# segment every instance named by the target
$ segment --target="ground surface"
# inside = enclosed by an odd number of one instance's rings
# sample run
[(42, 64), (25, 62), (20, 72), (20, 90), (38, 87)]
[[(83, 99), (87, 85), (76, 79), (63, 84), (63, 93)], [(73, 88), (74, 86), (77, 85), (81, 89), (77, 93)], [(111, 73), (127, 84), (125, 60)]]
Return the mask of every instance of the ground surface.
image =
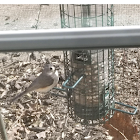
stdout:
[[(60, 93), (56, 89), (53, 90), (47, 94), (39, 94), (38, 107), (37, 104), (37, 93), (35, 92), (26, 95), (16, 102), (10, 105), (8, 103), (10, 99), (27, 88), (32, 80), (40, 73), (44, 64), (48, 59), (58, 68), (61, 79), (57, 86), (61, 88), (64, 70), (63, 65), (63, 56), (62, 52), (36, 52), (32, 53), (22, 52), (17, 53), (11, 52), (13, 53), (1, 53), (0, 58), (0, 80), (0, 88), (1, 112), (4, 118), (8, 135), (8, 140), (20, 139), (31, 140), (37, 139), (44, 140), (59, 140), (63, 139), (67, 140), (71, 139), (76, 140), (81, 140), (85, 139), (92, 140), (103, 139), (108, 140), (112, 139), (115, 140), (119, 140), (118, 137), (120, 137), (120, 140), (126, 138), (129, 140), (137, 140), (139, 139), (137, 135), (140, 130), (140, 114), (139, 110), (135, 116), (132, 116), (124, 114), (117, 114), (110, 120), (111, 124), (106, 125), (105, 128), (101, 125), (99, 126), (97, 125), (92, 127), (90, 126), (86, 126), (76, 122), (69, 117), (66, 98), (52, 96), (51, 93)], [(138, 61), (140, 50), (138, 49), (133, 49), (125, 50), (119, 49), (115, 51), (115, 79), (116, 87), (116, 100), (136, 107), (139, 109), (140, 106), (139, 93), (139, 61)], [(126, 111), (132, 111), (122, 107), (119, 109), (123, 109)], [(129, 122), (130, 122), (129, 127), (127, 127)], [(120, 133), (124, 133), (124, 135)], [(132, 132), (130, 136), (130, 132)], [(134, 137), (136, 134), (136, 138)]]
[[(37, 93), (34, 92), (25, 96), (12, 105), (9, 105), (8, 102), (12, 97), (24, 90), (35, 77), (40, 73), (43, 66), (47, 59), (51, 61), (58, 67), (60, 75), (63, 75), (64, 70), (63, 67), (63, 61), (64, 61), (62, 52), (51, 52), (35, 52), (32, 56), (30, 52), (8, 53), (0, 53), (0, 102), (1, 112), (3, 116), (5, 122), (6, 128), (8, 135), (8, 140), (18, 140), (22, 139), (27, 140), (32, 140), (36, 139), (41, 140), (62, 140), (60, 139), (70, 140), (120, 140), (126, 139), (131, 140), (138, 140), (138, 134), (140, 130), (140, 112), (139, 110), (135, 116), (131, 116), (119, 114), (114, 115), (115, 117), (111, 121), (112, 126), (110, 125), (105, 126), (105, 128), (101, 126), (95, 126), (91, 127), (82, 125), (76, 122), (70, 118), (67, 112), (67, 101), (65, 98), (48, 95), (39, 95), (39, 101), (37, 107)], [(41, 29), (60, 28), (59, 7), (56, 5), (47, 6), (49, 5), (0, 5), (0, 14), (0, 30), (30, 30)], [(115, 50), (115, 81), (117, 88), (116, 100), (136, 107), (139, 109), (140, 107), (140, 80), (140, 49), (135, 49), (124, 50), (120, 49)], [(124, 24), (125, 20), (117, 22), (117, 19), (115, 22), (116, 25)], [(116, 6), (120, 10), (116, 15), (116, 19), (120, 18), (119, 13), (122, 9)], [(57, 93), (59, 91), (52, 90), (53, 93)], [(131, 136), (127, 134), (131, 132), (133, 132)], [(139, 7), (132, 6), (134, 8), (138, 9)], [(133, 14), (139, 12), (132, 11)], [(129, 127), (130, 129), (127, 128), (129, 122), (130, 122)], [(58, 85), (59, 87), (61, 84), (61, 80)], [(124, 132), (127, 131), (128, 133)]]

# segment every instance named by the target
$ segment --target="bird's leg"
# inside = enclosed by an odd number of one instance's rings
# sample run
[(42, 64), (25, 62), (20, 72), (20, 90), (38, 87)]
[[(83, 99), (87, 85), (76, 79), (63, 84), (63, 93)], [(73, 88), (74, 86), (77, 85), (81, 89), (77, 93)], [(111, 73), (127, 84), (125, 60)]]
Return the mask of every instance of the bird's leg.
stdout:
[(39, 105), (41, 105), (41, 100), (39, 98), (39, 92), (37, 92), (37, 104), (36, 111), (40, 110), (39, 109)]

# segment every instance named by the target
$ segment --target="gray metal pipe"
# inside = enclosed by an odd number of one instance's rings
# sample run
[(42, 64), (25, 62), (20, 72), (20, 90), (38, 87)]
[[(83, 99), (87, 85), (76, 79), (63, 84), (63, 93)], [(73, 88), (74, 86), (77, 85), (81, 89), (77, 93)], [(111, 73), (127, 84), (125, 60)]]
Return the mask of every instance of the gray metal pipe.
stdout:
[(102, 27), (84, 28), (58, 29), (38, 30), (33, 30), (13, 31), (1, 31), (0, 34), (0, 51), (28, 51), (49, 50), (68, 50), (87, 49), (93, 49), (114, 48), (122, 48), (135, 47), (139, 47), (140, 45), (140, 26), (128, 26), (124, 27), (118, 26), (120, 27), (116, 27), (112, 26), (114, 27)]
[(2, 139), (3, 140), (8, 140), (7, 135), (5, 128), (5, 125), (0, 111), (0, 131)]

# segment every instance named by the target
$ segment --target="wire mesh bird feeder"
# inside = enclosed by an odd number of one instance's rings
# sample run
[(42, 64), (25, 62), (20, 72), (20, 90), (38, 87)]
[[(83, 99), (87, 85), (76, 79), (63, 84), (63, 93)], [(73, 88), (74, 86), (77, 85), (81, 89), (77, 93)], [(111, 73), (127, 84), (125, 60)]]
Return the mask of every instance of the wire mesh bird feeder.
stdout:
[[(103, 123), (112, 117), (115, 109), (115, 103), (114, 96), (115, 92), (114, 83), (114, 49), (101, 49), (99, 50), (80, 50), (64, 51), (64, 67), (66, 80), (63, 85), (66, 89), (68, 96), (68, 103), (69, 113), (71, 117), (78, 121), (82, 123), (91, 124), (96, 124)], [(69, 5), (63, 4), (60, 5), (61, 27), (64, 28), (74, 28), (89, 27), (110, 26), (114, 26), (113, 13), (113, 5), (105, 5), (101, 4), (99, 5), (93, 4), (89, 4), (83, 5), (79, 4), (77, 5), (73, 4)]]

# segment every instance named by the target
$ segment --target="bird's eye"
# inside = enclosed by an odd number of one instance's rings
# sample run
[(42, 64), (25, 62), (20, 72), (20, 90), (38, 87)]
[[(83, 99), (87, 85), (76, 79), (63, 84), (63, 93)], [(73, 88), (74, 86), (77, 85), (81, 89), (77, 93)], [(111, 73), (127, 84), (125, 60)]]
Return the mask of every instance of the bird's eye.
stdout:
[(53, 70), (52, 66), (51, 68), (50, 66), (50, 70)]

